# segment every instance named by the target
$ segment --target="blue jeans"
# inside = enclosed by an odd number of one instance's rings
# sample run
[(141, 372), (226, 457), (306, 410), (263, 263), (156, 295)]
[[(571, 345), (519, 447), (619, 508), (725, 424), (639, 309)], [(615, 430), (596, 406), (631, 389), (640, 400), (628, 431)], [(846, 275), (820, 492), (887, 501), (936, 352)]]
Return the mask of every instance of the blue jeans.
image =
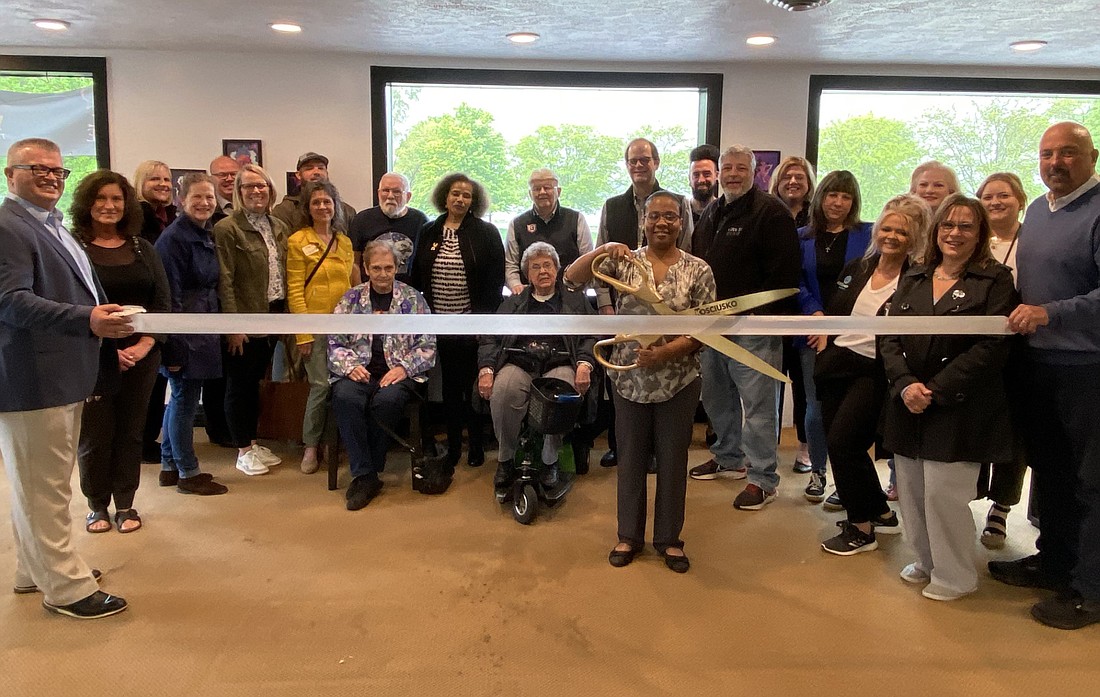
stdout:
[(816, 351), (808, 346), (799, 349), (806, 400), (805, 431), (812, 471), (822, 475), (826, 474), (828, 449), (826, 434), (823, 423), (821, 404), (816, 395), (816, 387), (813, 376), (816, 357)]
[[(720, 467), (734, 469), (747, 465), (749, 482), (769, 492), (776, 490), (780, 479), (777, 469), (777, 455), (779, 424), (778, 409), (781, 383), (750, 368), (710, 348), (705, 348), (701, 355), (703, 384), (702, 401), (717, 437), (711, 451)], [(732, 340), (779, 370), (782, 358), (782, 337), (754, 336), (735, 336)]]
[(203, 381), (182, 378), (168, 377), (170, 399), (164, 413), (162, 428), (161, 458), (163, 471), (178, 471), (180, 478), (190, 478), (200, 473), (199, 464), (193, 448), (193, 423), (199, 404)]

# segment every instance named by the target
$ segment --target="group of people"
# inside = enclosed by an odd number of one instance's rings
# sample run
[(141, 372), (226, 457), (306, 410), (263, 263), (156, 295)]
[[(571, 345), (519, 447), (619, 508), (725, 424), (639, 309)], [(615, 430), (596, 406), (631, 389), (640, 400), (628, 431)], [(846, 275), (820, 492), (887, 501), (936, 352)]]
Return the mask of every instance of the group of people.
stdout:
[[(280, 458), (256, 441), (260, 388), (280, 336), (137, 335), (123, 305), (161, 312), (436, 314), (657, 314), (656, 302), (676, 312), (766, 291), (798, 290), (798, 294), (753, 308), (756, 315), (911, 316), (999, 316), (1015, 334), (887, 336), (859, 333), (806, 336), (786, 345), (779, 336), (729, 336), (730, 341), (793, 377), (801, 452), (794, 469), (810, 474), (804, 497), (847, 512), (823, 550), (844, 557), (877, 549), (877, 535), (904, 530), (918, 557), (900, 573), (932, 600), (954, 600), (978, 586), (970, 501), (980, 494), (993, 500), (980, 540), (993, 549), (1004, 544), (1008, 511), (1020, 500), (1025, 466), (1034, 467), (1042, 529), (1038, 555), (1014, 562), (990, 562), (991, 575), (1004, 582), (1061, 591), (1032, 608), (1037, 620), (1069, 629), (1100, 621), (1100, 465), (1095, 427), (1100, 386), (1100, 186), (1091, 134), (1078, 124), (1060, 123), (1041, 137), (1039, 172), (1050, 193), (1029, 206), (1017, 175), (996, 172), (969, 198), (946, 164), (927, 162), (914, 172), (910, 191), (890, 200), (872, 223), (863, 222), (859, 183), (849, 171), (834, 171), (819, 180), (804, 158), (789, 157), (774, 170), (769, 192), (754, 186), (755, 157), (751, 148), (702, 146), (692, 151), (687, 198), (660, 187), (658, 147), (646, 139), (631, 140), (623, 154), (632, 187), (604, 204), (594, 241), (585, 216), (560, 204), (561, 188), (552, 170), (535, 169), (528, 182), (533, 207), (513, 220), (504, 237), (483, 218), (490, 202), (485, 188), (465, 174), (449, 174), (434, 188), (435, 220), (410, 207), (410, 182), (397, 172), (380, 177), (377, 206), (357, 213), (340, 198), (323, 155), (308, 152), (297, 161), (303, 191), (275, 205), (275, 186), (262, 168), (223, 157), (180, 181), (176, 211), (166, 164), (143, 162), (132, 185), (120, 174), (98, 170), (77, 185), (69, 234), (56, 207), (68, 175), (55, 144), (35, 138), (12, 145), (6, 170), (10, 193), (0, 210), (0, 225), (14, 248), (0, 263), (0, 370), (10, 388), (0, 403), (0, 447), (15, 494), (18, 592), (44, 591), (46, 608), (77, 617), (98, 617), (125, 609), (125, 601), (95, 589), (96, 574), (73, 551), (69, 533), (67, 473), (78, 459), (91, 532), (133, 532), (143, 524), (133, 505), (146, 432), (160, 430), (160, 484), (199, 496), (226, 493), (195, 457), (191, 428), (201, 397), (212, 441), (238, 448), (236, 468), (246, 475), (265, 474)], [(617, 465), (618, 544), (608, 554), (611, 566), (629, 565), (645, 546), (647, 473), (657, 472), (652, 544), (672, 571), (689, 570), (683, 539), (687, 480), (747, 479), (732, 505), (739, 510), (758, 511), (777, 499), (781, 383), (688, 335), (615, 344), (609, 361), (628, 370), (601, 370), (591, 336), (347, 334), (289, 337), (311, 386), (303, 426), (303, 473), (318, 470), (326, 421), (331, 412), (352, 465), (346, 508), (360, 510), (379, 494), (391, 429), (431, 375), (438, 375), (444, 404), (447, 466), (484, 464), (485, 434), (474, 404), (485, 401), (499, 442), (495, 485), (505, 487), (515, 475), (517, 441), (535, 377), (557, 377), (593, 399), (582, 422), (598, 413), (609, 428), (604, 465)], [(687, 456), (700, 400), (710, 423), (712, 459), (688, 471)], [(546, 437), (541, 454), (543, 485), (556, 484), (561, 437)], [(890, 457), (897, 480), (883, 491), (869, 450)], [(579, 428), (572, 440), (585, 468), (594, 429)], [(170, 391), (158, 430), (148, 424), (158, 405), (157, 374)], [(829, 466), (837, 489), (826, 498)], [(75, 377), (56, 370), (59, 355)]]

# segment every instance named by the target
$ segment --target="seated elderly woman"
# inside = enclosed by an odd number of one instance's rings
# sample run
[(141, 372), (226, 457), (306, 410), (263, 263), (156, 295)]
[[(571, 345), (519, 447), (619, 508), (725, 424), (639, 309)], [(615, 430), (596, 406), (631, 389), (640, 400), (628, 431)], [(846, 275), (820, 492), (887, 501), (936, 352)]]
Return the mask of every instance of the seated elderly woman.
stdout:
[[(574, 386), (580, 394), (585, 394), (589, 388), (594, 361), (592, 354), (595, 338), (572, 336), (486, 336), (481, 338), (478, 354), (478, 391), (481, 397), (489, 401), (494, 427), (498, 440), (498, 467), (494, 480), (494, 487), (505, 489), (515, 478), (514, 459), (523, 421), (526, 416), (533, 378), (541, 376), (560, 379)], [(583, 292), (567, 290), (558, 280), (560, 262), (558, 253), (552, 245), (539, 241), (529, 246), (521, 257), (520, 267), (530, 282), (523, 291), (504, 300), (496, 314), (595, 314)], [(564, 437), (560, 435), (547, 435), (544, 439), (542, 454), (543, 469), (541, 479), (543, 486), (552, 487), (558, 483), (558, 453)]]
[[(333, 376), (332, 403), (340, 435), (347, 449), (353, 479), (346, 495), (348, 510), (359, 510), (366, 506), (383, 488), (377, 474), (383, 470), (390, 438), (379, 422), (392, 430), (419, 384), (424, 382), (436, 359), (436, 336), (429, 334), (408, 335), (380, 334), (340, 334), (328, 336), (329, 369)], [(428, 314), (430, 310), (423, 296), (410, 286), (395, 280), (397, 269), (397, 253), (389, 242), (376, 240), (367, 245), (364, 256), (368, 282), (353, 287), (345, 294), (334, 310), (334, 314)]]

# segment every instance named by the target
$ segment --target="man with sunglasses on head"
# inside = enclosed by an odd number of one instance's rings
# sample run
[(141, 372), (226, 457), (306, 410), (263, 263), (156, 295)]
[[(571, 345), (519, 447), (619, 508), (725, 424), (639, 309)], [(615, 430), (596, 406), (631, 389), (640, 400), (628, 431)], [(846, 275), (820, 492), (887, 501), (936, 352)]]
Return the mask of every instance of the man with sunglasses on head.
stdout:
[(55, 208), (71, 171), (64, 168), (59, 147), (48, 139), (30, 138), (15, 142), (8, 151), (5, 172), (9, 194), (0, 206), (0, 234), (5, 250), (0, 256), (0, 385), (0, 451), (12, 492), (12, 524), (17, 558), (14, 592), (21, 595), (42, 592), (46, 610), (81, 619), (95, 619), (124, 611), (127, 601), (98, 590), (99, 571), (90, 568), (76, 552), (71, 539), (71, 476), (75, 466), (83, 403), (92, 392), (100, 369), (100, 337), (118, 339), (134, 333), (130, 318), (117, 315), (123, 307), (101, 302), (105, 297), (89, 260), (76, 238), (63, 225), (63, 214)]

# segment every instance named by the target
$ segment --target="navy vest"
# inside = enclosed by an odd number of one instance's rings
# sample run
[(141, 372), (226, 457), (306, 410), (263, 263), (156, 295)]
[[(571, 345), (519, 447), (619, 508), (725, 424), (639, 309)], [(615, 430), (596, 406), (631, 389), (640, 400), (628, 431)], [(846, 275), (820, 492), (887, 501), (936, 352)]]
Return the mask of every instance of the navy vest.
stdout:
[[(548, 243), (558, 252), (561, 272), (580, 256), (577, 240), (577, 230), (579, 219), (579, 211), (559, 206), (548, 223), (531, 209), (513, 219), (513, 230), (515, 235), (520, 261), (525, 250), (534, 243), (540, 241)], [(522, 283), (526, 285), (529, 281), (522, 267), (520, 273)]]

